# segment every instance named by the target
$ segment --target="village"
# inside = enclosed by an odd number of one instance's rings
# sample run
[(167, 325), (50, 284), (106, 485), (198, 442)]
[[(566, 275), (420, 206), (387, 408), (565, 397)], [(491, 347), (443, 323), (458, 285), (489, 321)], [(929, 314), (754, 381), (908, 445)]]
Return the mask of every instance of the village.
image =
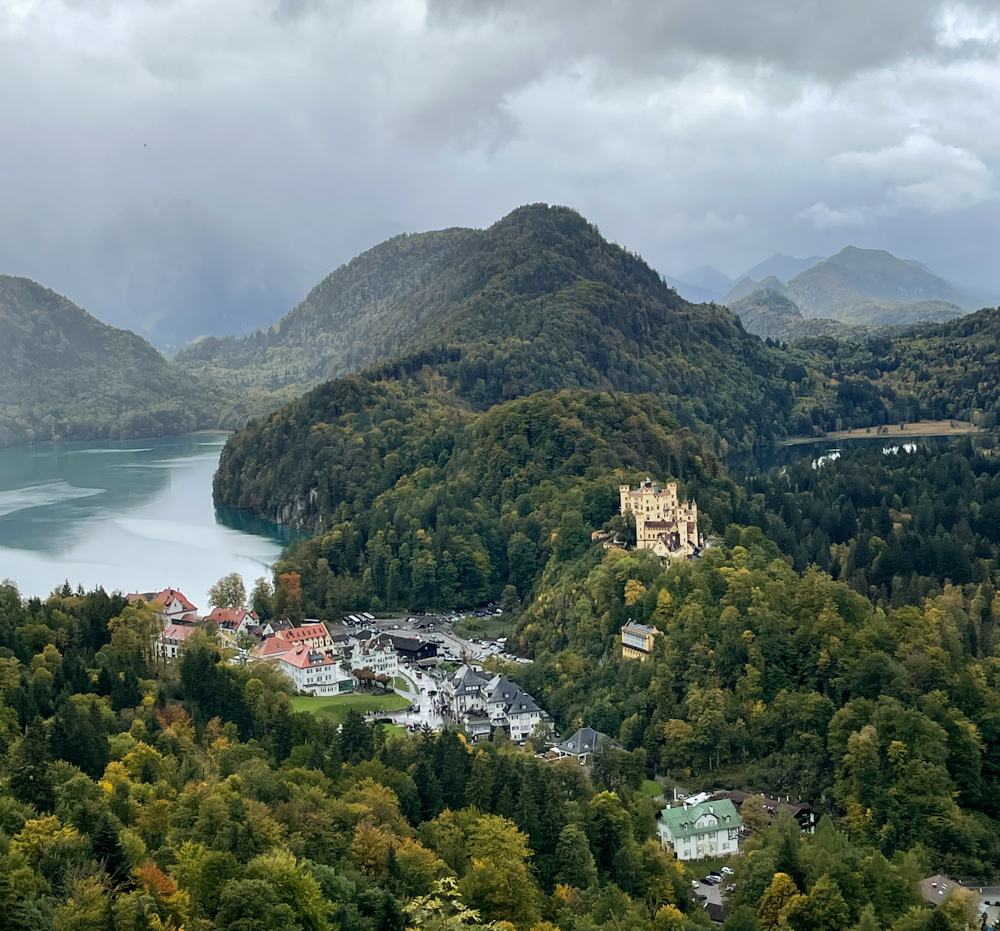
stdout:
[[(625, 752), (614, 738), (585, 725), (564, 739), (538, 701), (500, 670), (530, 661), (507, 651), (506, 638), (474, 639), (460, 636), (453, 628), (468, 616), (490, 617), (501, 613), (494, 605), (468, 612), (415, 614), (380, 618), (367, 611), (345, 614), (337, 624), (318, 619), (263, 621), (247, 607), (214, 607), (205, 616), (180, 590), (168, 588), (161, 591), (129, 594), (129, 601), (149, 603), (162, 616), (162, 630), (155, 643), (156, 654), (168, 663), (181, 660), (188, 640), (200, 630), (214, 636), (232, 663), (270, 662), (285, 675), (297, 699), (351, 700), (353, 696), (371, 695), (374, 706), (366, 710), (367, 720), (412, 731), (460, 727), (470, 742), (507, 740), (549, 761), (569, 760), (591, 771), (600, 756)], [(723, 895), (734, 887), (733, 861), (746, 837), (779, 818), (791, 818), (803, 833), (814, 834), (820, 817), (808, 802), (723, 788), (694, 793), (664, 777), (643, 780), (643, 792), (661, 805), (656, 816), (658, 842), (679, 860), (692, 864), (692, 892), (714, 925), (725, 921)], [(620, 489), (621, 511), (634, 513), (636, 528), (635, 548), (653, 551), (664, 560), (696, 558), (707, 544), (698, 531), (696, 504), (679, 501), (675, 483), (662, 488), (648, 479), (635, 490), (624, 484)], [(933, 907), (953, 888), (966, 888), (977, 897), (980, 914), (995, 920), (1000, 909), (1000, 887), (975, 887), (938, 873), (920, 882), (921, 894)], [(617, 655), (620, 660), (645, 662), (653, 656), (660, 630), (631, 620), (621, 626)], [(605, 548), (624, 548), (618, 538), (594, 534)]]

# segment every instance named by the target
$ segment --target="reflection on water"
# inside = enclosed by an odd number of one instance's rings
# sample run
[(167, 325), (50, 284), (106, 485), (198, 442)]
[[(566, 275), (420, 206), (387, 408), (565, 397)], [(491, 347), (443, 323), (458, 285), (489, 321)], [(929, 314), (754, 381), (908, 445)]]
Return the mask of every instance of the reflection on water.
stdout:
[[(750, 453), (729, 456), (725, 461), (726, 468), (735, 480), (741, 482), (746, 478), (772, 468), (789, 466), (803, 459), (830, 461), (832, 454), (838, 451), (843, 454), (858, 450), (865, 450), (898, 445), (899, 435), (891, 436), (871, 434), (871, 436), (836, 439), (823, 438), (814, 441), (783, 446), (777, 445), (757, 448)], [(974, 436), (932, 436), (907, 438), (908, 443), (925, 447), (942, 449), (949, 444), (968, 443), (980, 437)]]
[(223, 525), (243, 533), (266, 536), (281, 543), (283, 547), (287, 547), (295, 540), (309, 536), (309, 534), (290, 528), (272, 523), (250, 512), (226, 507), (215, 508), (216, 519)]
[(52, 445), (0, 450), (0, 576), (13, 578), (25, 594), (45, 595), (63, 581), (114, 588), (147, 590), (171, 585), (182, 589), (203, 609), (206, 588), (227, 572), (240, 571), (250, 584), (255, 576), (263, 575), (292, 535), (265, 521), (229, 511), (216, 513), (211, 500), (211, 482), (225, 438), (219, 434), (134, 441)]

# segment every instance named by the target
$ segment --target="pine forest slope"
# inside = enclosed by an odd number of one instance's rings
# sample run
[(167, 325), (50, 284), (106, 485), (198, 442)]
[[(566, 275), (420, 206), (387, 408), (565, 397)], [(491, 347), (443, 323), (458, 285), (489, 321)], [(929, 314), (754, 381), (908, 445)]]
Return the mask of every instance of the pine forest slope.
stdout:
[(379, 363), (384, 368), (368, 373), (371, 378), (390, 377), (429, 364), (476, 410), (545, 389), (582, 388), (656, 393), (685, 425), (704, 427), (732, 444), (747, 444), (784, 432), (792, 400), (781, 380), (781, 361), (722, 307), (687, 304), (639, 257), (603, 239), (595, 227), (569, 208), (534, 205), (518, 209), (486, 230), (452, 230), (393, 239), (355, 259), (329, 277), (271, 331), (242, 340), (208, 340), (182, 353), (177, 362), (189, 370), (222, 373), (232, 382), (267, 392), (343, 375)]
[(220, 386), (174, 368), (148, 342), (131, 332), (107, 326), (65, 298), (28, 279), (0, 275), (0, 447), (56, 440), (113, 439), (175, 434), (217, 425)]

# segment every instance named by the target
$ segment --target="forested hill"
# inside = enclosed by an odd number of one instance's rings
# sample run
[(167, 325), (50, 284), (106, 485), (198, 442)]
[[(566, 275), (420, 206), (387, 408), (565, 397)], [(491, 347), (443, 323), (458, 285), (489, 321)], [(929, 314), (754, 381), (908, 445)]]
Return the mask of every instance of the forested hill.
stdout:
[(429, 361), (471, 406), (479, 409), (540, 390), (583, 387), (658, 393), (684, 423), (710, 426), (729, 442), (744, 443), (785, 431), (792, 395), (783, 389), (780, 360), (722, 307), (685, 303), (641, 258), (603, 239), (597, 229), (569, 208), (534, 205), (519, 208), (486, 230), (451, 230), (393, 239), (359, 257), (330, 276), (272, 330), (244, 340), (207, 340), (185, 351), (177, 361), (191, 370), (225, 371), (238, 383), (273, 390), (293, 384), (306, 386), (390, 360), (404, 359), (403, 368), (412, 371)]
[(0, 275), (0, 447), (54, 440), (114, 439), (174, 434), (217, 425), (219, 400), (218, 386), (209, 387), (203, 378), (175, 369), (145, 340), (131, 332), (107, 326), (65, 298), (28, 279)]

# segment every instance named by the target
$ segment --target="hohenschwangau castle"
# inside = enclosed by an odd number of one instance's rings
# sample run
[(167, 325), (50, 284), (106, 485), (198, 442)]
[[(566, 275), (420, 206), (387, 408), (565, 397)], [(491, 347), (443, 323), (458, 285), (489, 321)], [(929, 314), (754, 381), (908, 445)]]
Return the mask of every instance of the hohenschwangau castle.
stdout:
[(681, 558), (693, 555), (701, 546), (697, 520), (697, 505), (693, 502), (678, 502), (676, 483), (669, 483), (662, 489), (648, 477), (635, 491), (628, 485), (620, 485), (621, 512), (631, 511), (635, 514), (636, 532), (636, 548), (641, 549), (650, 549), (662, 557)]

